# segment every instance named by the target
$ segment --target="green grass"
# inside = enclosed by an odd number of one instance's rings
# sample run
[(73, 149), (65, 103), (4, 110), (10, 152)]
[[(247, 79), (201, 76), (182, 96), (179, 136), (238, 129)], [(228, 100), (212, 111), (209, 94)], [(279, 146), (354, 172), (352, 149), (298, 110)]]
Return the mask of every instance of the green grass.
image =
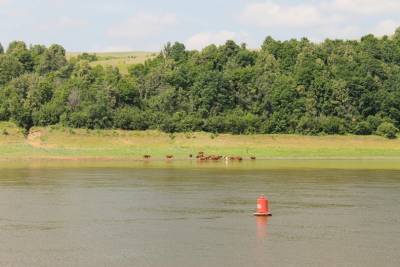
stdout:
[(133, 160), (142, 159), (143, 155), (151, 155), (153, 159), (164, 159), (166, 155), (173, 155), (177, 159), (188, 159), (189, 154), (195, 155), (200, 151), (210, 154), (229, 156), (241, 156), (247, 159), (251, 156), (255, 156), (259, 159), (391, 159), (400, 159), (400, 140), (390, 140), (376, 136), (322, 136), (318, 137), (291, 135), (255, 135), (243, 136), (223, 134), (217, 136), (207, 133), (184, 133), (171, 135), (155, 131), (88, 130), (82, 129), (70, 129), (57, 126), (42, 128), (32, 128), (28, 137), (23, 136), (23, 131), (11, 123), (0, 122), (0, 159), (92, 159), (115, 160)]
[[(137, 51), (135, 52), (105, 52), (95, 53), (98, 57), (99, 61), (90, 62), (91, 66), (101, 65), (104, 66), (109, 66), (118, 67), (123, 74), (128, 73), (128, 66), (135, 64), (144, 63), (148, 59), (154, 58), (158, 54), (155, 52), (151, 52)], [(67, 59), (71, 59), (72, 57), (76, 57), (83, 53), (79, 52), (67, 52)]]

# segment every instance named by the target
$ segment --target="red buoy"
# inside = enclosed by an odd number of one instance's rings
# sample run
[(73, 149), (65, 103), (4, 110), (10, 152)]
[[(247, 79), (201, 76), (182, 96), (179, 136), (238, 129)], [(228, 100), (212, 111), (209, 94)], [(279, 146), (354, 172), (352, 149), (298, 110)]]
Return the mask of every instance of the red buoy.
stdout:
[(258, 198), (257, 203), (257, 212), (253, 214), (256, 216), (272, 216), (269, 209), (269, 203), (268, 199), (267, 199), (263, 196), (262, 196)]

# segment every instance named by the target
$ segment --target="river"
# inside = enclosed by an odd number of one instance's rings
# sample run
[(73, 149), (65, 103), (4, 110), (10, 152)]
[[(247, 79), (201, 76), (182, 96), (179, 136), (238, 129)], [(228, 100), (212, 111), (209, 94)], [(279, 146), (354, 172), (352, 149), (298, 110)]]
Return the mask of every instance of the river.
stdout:
[[(185, 167), (165, 164), (154, 166), (115, 167), (87, 166), (62, 167), (36, 166), (0, 167), (0, 266), (233, 266), (400, 266), (400, 170), (377, 170), (273, 168), (229, 167), (212, 166), (204, 168), (195, 164)], [(257, 218), (253, 216), (259, 194), (265, 194), (269, 199), (273, 216), (268, 218)]]

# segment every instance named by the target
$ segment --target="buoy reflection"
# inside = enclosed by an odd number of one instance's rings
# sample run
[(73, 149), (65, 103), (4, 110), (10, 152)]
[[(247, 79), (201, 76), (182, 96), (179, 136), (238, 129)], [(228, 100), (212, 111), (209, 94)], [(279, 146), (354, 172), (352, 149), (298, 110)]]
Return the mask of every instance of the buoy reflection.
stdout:
[(268, 224), (269, 217), (265, 216), (259, 216), (261, 217), (256, 217), (257, 233), (257, 238), (261, 239), (265, 239), (268, 235), (268, 230), (267, 232)]

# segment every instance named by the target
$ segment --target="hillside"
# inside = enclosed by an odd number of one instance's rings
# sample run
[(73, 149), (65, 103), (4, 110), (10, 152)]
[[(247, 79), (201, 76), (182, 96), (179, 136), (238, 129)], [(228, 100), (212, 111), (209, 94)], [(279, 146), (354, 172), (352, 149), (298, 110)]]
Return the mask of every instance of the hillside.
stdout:
[[(95, 52), (89, 54), (97, 54), (98, 60), (90, 63), (93, 67), (97, 65), (118, 67), (122, 73), (126, 74), (129, 66), (135, 64), (144, 63), (148, 59), (154, 58), (157, 54), (156, 52), (135, 51), (131, 52)], [(84, 52), (67, 52), (67, 59), (80, 55)]]

